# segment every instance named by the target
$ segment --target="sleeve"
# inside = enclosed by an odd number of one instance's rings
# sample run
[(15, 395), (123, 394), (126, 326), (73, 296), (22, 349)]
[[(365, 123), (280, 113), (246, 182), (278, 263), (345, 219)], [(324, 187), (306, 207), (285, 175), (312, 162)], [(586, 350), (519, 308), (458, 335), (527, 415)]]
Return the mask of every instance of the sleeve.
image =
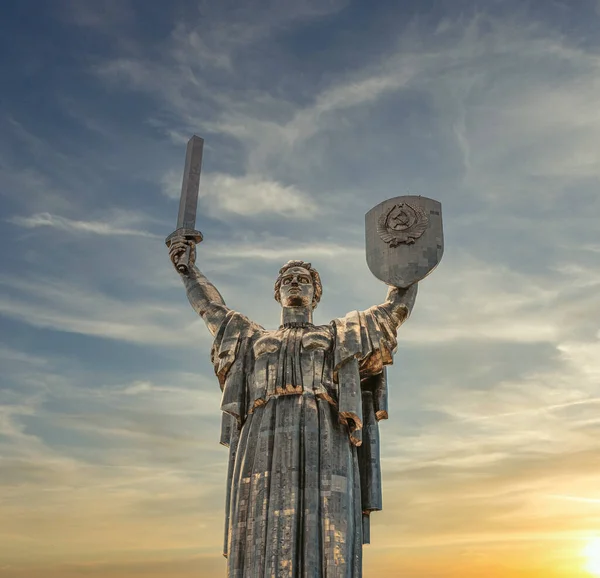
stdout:
[(256, 334), (263, 329), (241, 314), (234, 311), (229, 311), (215, 336), (211, 353), (211, 359), (222, 393), (221, 409), (223, 413), (221, 443), (228, 446), (235, 424), (239, 428), (245, 420), (246, 384), (248, 373), (251, 369), (251, 344)]
[(382, 372), (384, 366), (393, 363), (393, 355), (397, 349), (397, 329), (400, 323), (388, 313), (385, 305), (377, 305), (362, 312), (352, 311), (342, 318), (334, 320), (336, 335), (335, 367), (338, 367), (351, 358), (357, 358), (362, 379)]
[(335, 334), (334, 365), (334, 380), (338, 385), (338, 399), (340, 420), (348, 424), (351, 441), (357, 448), (361, 486), (361, 502), (363, 513), (363, 543), (369, 543), (370, 513), (382, 509), (382, 486), (381, 482), (379, 420), (388, 418), (386, 366), (393, 362), (393, 355), (397, 349), (396, 331), (401, 321), (389, 314), (385, 306), (375, 306), (363, 312), (354, 311), (332, 322)]
[(221, 403), (222, 417), (220, 443), (229, 448), (228, 471), (227, 475), (225, 513), (224, 544), (223, 555), (228, 557), (228, 540), (230, 524), (230, 500), (234, 471), (234, 467), (241, 428), (246, 418), (247, 379), (252, 367), (252, 343), (255, 336), (264, 329), (236, 311), (228, 311), (216, 333), (211, 352), (211, 360), (222, 391), (222, 399)]
[(338, 397), (340, 417), (349, 421), (353, 442), (358, 446), (362, 441), (362, 433), (363, 421), (370, 416), (363, 415), (362, 395), (367, 388), (371, 396), (374, 415), (377, 421), (387, 418), (387, 383), (384, 367), (393, 363), (393, 355), (397, 349), (396, 331), (400, 323), (386, 311), (385, 306), (374, 306), (363, 312), (353, 311), (343, 317), (333, 321), (335, 336), (334, 365), (334, 379), (339, 385)]

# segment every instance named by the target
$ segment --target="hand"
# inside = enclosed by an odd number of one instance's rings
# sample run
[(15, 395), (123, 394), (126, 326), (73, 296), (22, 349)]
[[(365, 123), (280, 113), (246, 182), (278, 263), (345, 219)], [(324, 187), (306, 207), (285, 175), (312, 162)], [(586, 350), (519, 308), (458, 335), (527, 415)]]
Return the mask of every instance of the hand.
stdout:
[(393, 303), (395, 307), (405, 306), (409, 314), (412, 309), (417, 295), (418, 287), (418, 283), (416, 282), (405, 288), (389, 286), (388, 290), (387, 301)]
[(416, 297), (418, 289), (418, 282), (416, 282), (403, 289), (399, 289), (402, 300), (408, 305), (411, 310), (414, 303)]
[(182, 273), (178, 268), (178, 264), (181, 258), (189, 248), (189, 265), (190, 269), (195, 263), (196, 255), (196, 246), (194, 241), (183, 238), (174, 238), (169, 248), (169, 257), (172, 263), (178, 272)]
[(416, 295), (416, 293), (418, 289), (418, 282), (414, 282), (414, 283), (410, 285), (407, 287), (401, 288), (397, 288), (400, 294), (404, 297), (408, 299), (413, 299)]

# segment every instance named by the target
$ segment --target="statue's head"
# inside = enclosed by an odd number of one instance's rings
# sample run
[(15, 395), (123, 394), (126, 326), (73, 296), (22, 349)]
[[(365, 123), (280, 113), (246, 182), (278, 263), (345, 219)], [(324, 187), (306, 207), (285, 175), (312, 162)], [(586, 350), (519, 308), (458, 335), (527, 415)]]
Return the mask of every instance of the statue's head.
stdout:
[(320, 300), (322, 293), (322, 286), (319, 274), (309, 263), (297, 260), (289, 261), (280, 269), (275, 285), (274, 292), (275, 299), (284, 307), (290, 307), (294, 306), (315, 308)]

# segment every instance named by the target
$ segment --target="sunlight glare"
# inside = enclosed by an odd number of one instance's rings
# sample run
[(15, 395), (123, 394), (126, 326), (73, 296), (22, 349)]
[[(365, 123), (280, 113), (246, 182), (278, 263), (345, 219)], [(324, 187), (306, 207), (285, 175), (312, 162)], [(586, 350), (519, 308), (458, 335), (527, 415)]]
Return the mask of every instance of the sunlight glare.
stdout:
[(594, 576), (600, 577), (600, 538), (592, 538), (589, 542), (584, 548), (583, 553), (587, 560), (586, 563), (585, 568), (588, 572)]

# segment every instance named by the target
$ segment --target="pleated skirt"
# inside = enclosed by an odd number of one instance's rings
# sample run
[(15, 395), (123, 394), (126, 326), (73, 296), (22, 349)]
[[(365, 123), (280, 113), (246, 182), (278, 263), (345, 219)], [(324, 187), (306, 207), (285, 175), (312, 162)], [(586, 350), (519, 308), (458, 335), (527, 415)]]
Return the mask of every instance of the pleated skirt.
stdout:
[(248, 417), (241, 431), (235, 461), (230, 498), (230, 519), (228, 541), (228, 578), (360, 578), (362, 566), (362, 519), (359, 474), (356, 447), (350, 443), (346, 426), (339, 423), (336, 409), (326, 401), (306, 393), (273, 397)]

